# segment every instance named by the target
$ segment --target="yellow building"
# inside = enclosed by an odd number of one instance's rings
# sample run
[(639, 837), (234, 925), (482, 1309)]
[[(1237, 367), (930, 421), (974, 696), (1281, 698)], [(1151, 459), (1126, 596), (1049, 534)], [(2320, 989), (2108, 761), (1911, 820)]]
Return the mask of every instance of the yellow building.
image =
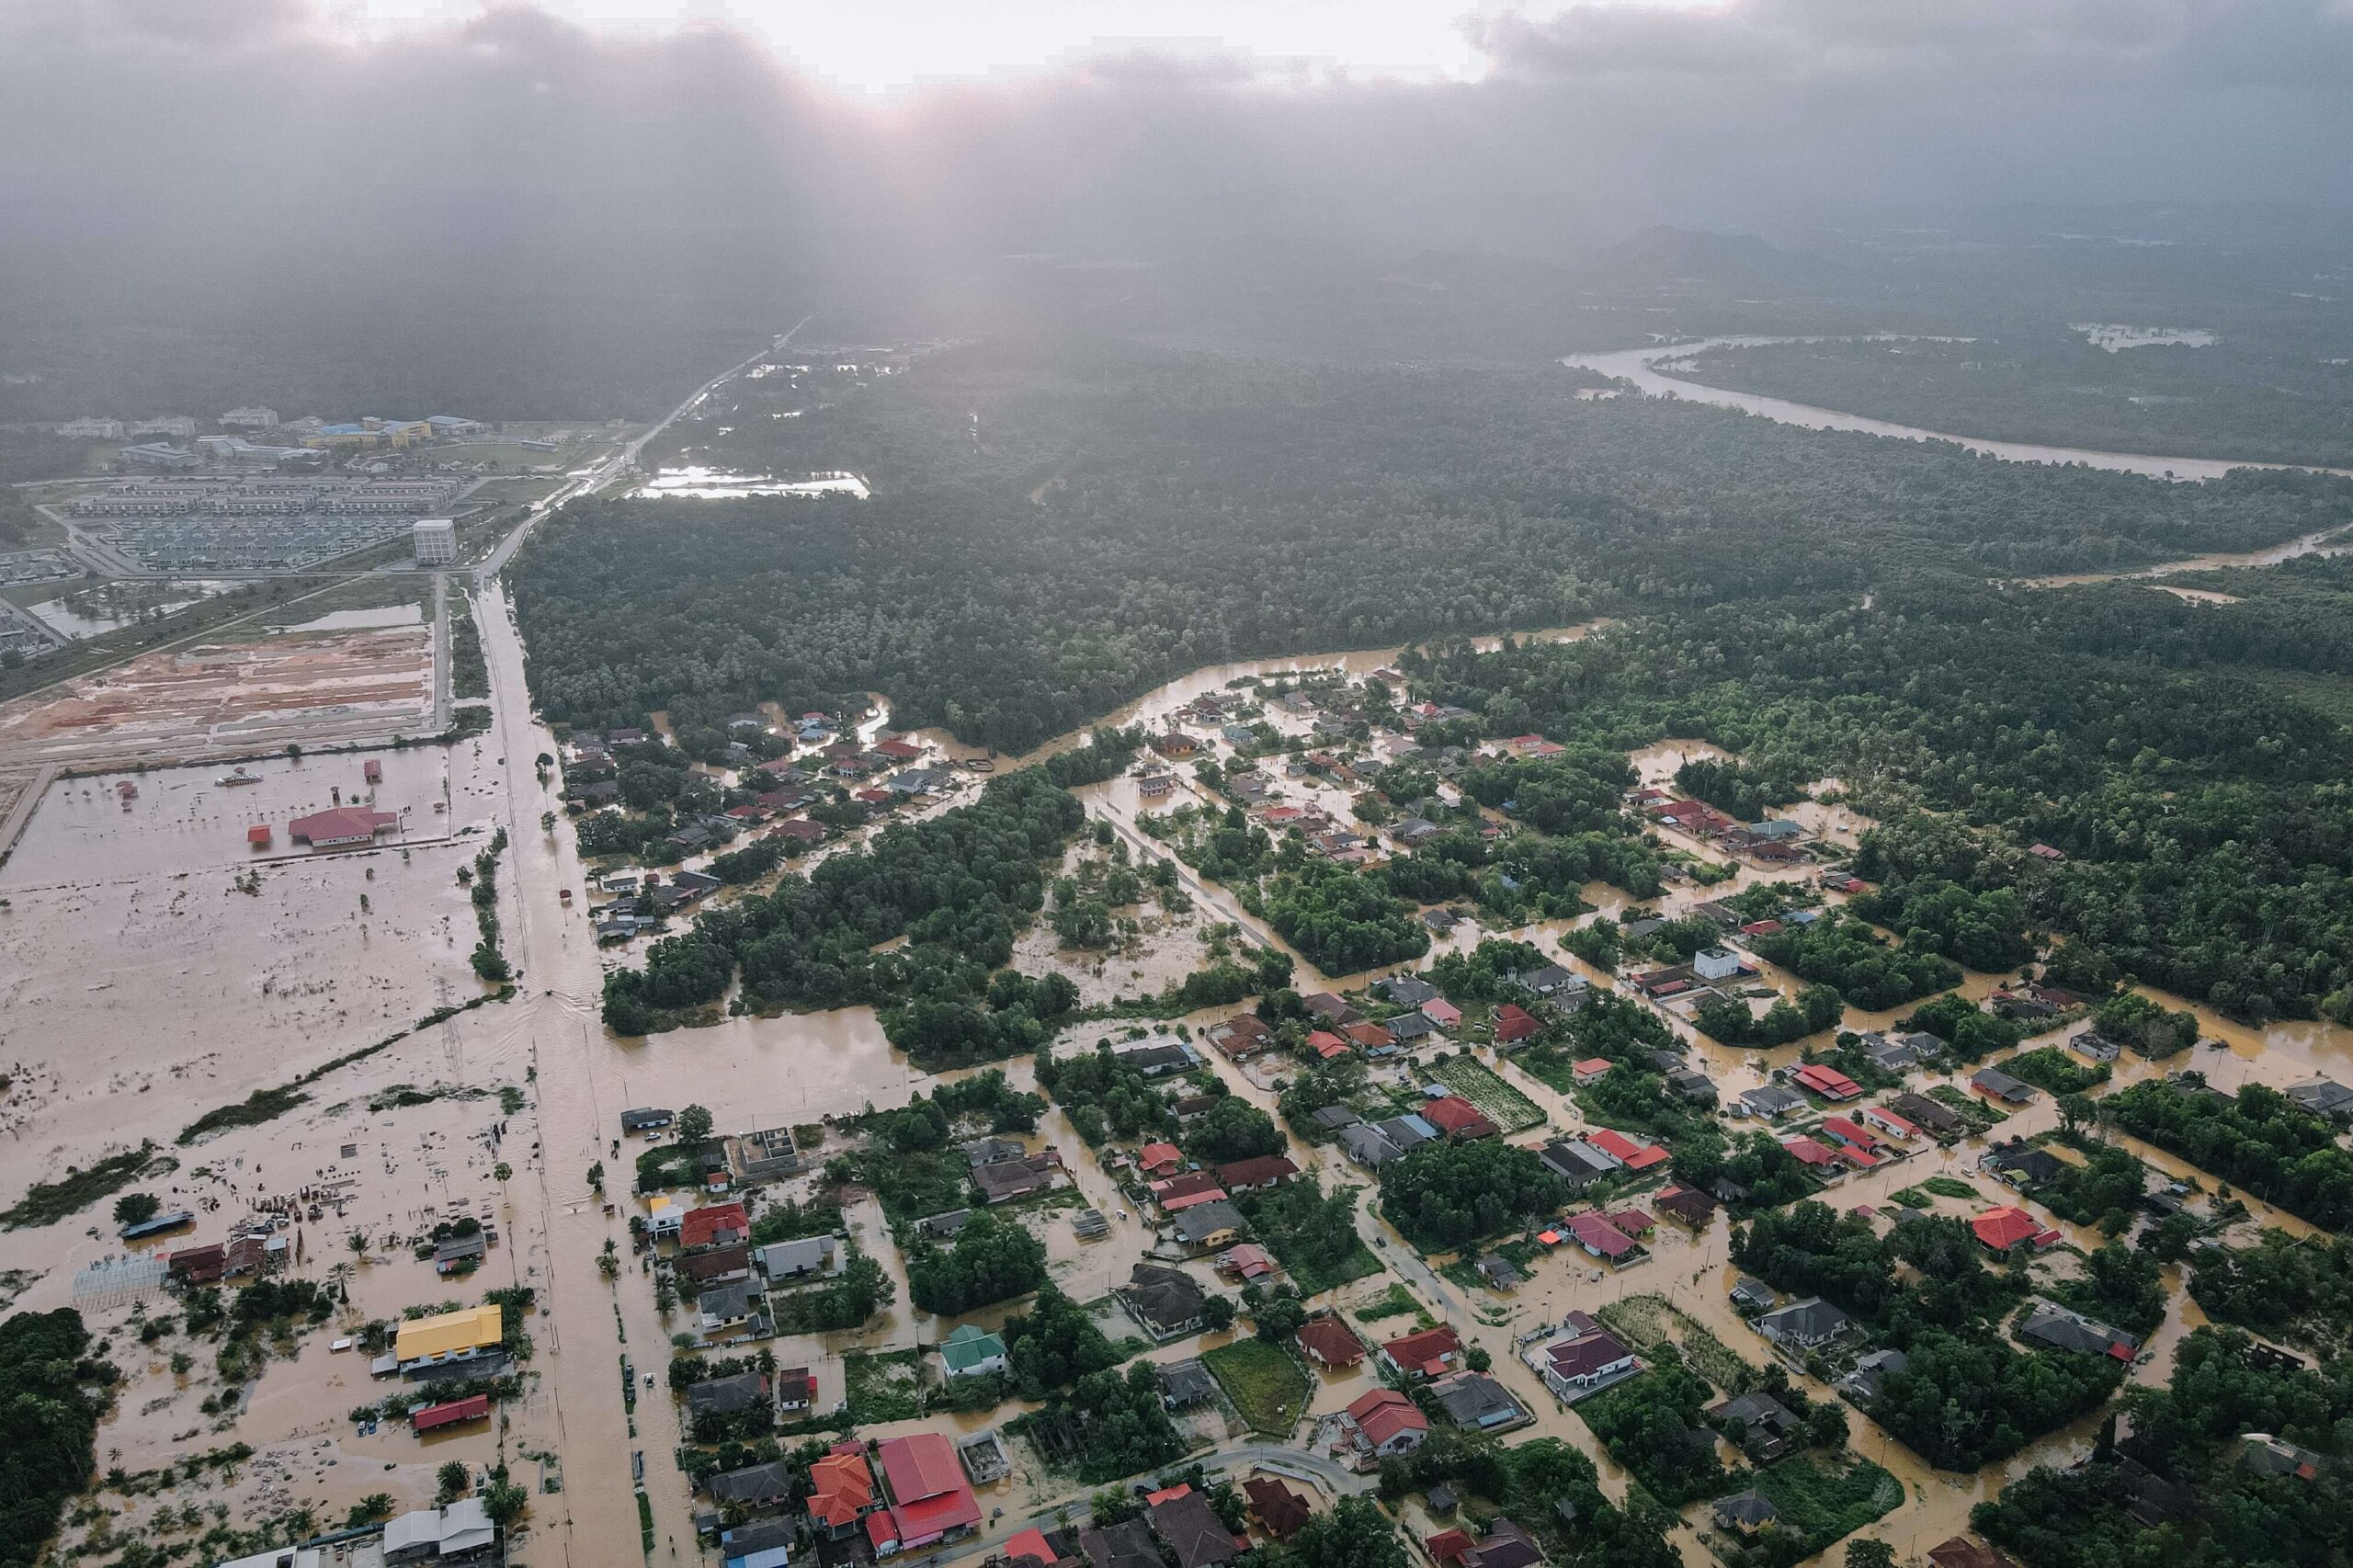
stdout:
[(497, 1349), (503, 1341), (503, 1309), (497, 1304), (485, 1305), (402, 1322), (396, 1334), (395, 1357), (402, 1372), (470, 1359)]

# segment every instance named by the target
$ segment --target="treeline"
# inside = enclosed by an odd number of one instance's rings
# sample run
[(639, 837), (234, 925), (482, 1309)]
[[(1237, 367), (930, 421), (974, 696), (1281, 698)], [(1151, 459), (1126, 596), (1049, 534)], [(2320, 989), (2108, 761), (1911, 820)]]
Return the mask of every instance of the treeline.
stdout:
[[(2353, 1015), (2353, 812), (2344, 809), (2353, 738), (2297, 703), (2226, 671), (2169, 669), (2097, 657), (2070, 646), (2068, 628), (2088, 604), (2164, 619), (2171, 597), (2140, 589), (2004, 590), (1945, 575), (1893, 578), (1868, 601), (1719, 608), (1704, 618), (1646, 619), (1577, 642), (1532, 644), (1485, 654), (1452, 646), (1404, 656), (1424, 694), (1567, 740), (1628, 748), (1667, 735), (1695, 736), (1807, 776), (1873, 780), (1870, 808), (1890, 824), (1858, 860), (1862, 875), (1894, 885), (1908, 917), (1918, 883), (1922, 928), (1942, 946), (2000, 957), (2009, 910), (1985, 895), (2012, 892), (2030, 926), (2064, 936), (2072, 985), (2089, 974), (2138, 979), (2246, 1018)], [(1902, 991), (1935, 978), (1894, 970)], [(2037, 842), (2062, 851), (2056, 863), (2026, 853)], [(1942, 892), (1938, 881), (1967, 890), (1968, 903)]]
[(1762, 1213), (1733, 1234), (1733, 1261), (1791, 1293), (1822, 1295), (1865, 1321), (1878, 1342), (1904, 1351), (1909, 1365), (1886, 1378), (1868, 1411), (1888, 1431), (1939, 1469), (1973, 1471), (2102, 1403), (2120, 1381), (2121, 1368), (2110, 1358), (2040, 1350), (2022, 1351), (2003, 1336), (1998, 1324), (2020, 1302), (2025, 1282), (1988, 1271), (1972, 1233), (1960, 1220), (1930, 1216), (1908, 1221), (1881, 1238), (1866, 1221), (1808, 1199), (1786, 1210)]
[[(2102, 1432), (2084, 1463), (2062, 1470), (2039, 1466), (1972, 1510), (1972, 1527), (2034, 1568), (2114, 1568), (2120, 1564), (2165, 1564), (2179, 1568), (2237, 1568), (2243, 1564), (2319, 1564), (2353, 1557), (2353, 1515), (2341, 1506), (2349, 1471), (2344, 1436), (2353, 1420), (2353, 1387), (2338, 1361), (2315, 1369), (2282, 1366), (2239, 1331), (2200, 1327), (2183, 1339), (2166, 1388), (2132, 1390), (2127, 1396), (2131, 1426), (2112, 1425)], [(2317, 1474), (2279, 1473), (2249, 1463), (2248, 1434), (2277, 1436), (2305, 1449), (2318, 1460)], [(2169, 1506), (2154, 1524), (2135, 1517), (2136, 1501), (2153, 1490), (2145, 1477), (2163, 1483)]]
[[(951, 1065), (1035, 1048), (1047, 1028), (1075, 1004), (1076, 990), (1061, 975), (1035, 981), (1006, 970), (1017, 931), (1042, 905), (1046, 878), (1084, 814), (1077, 802), (1036, 769), (994, 778), (975, 801), (926, 820), (887, 826), (863, 850), (834, 856), (806, 877), (787, 876), (772, 893), (705, 908), (692, 930), (654, 943), (642, 970), (619, 969), (607, 976), (603, 1009), (607, 1026), (626, 1036), (675, 1026), (694, 1009), (711, 1007), (740, 978), (743, 1009), (762, 1012), (870, 1003), (888, 1009), (884, 1025), (925, 1066)], [(875, 952), (875, 945), (903, 936), (907, 943), (894, 951)]]
[(585, 725), (638, 724), (655, 708), (705, 726), (764, 699), (803, 711), (880, 688), (906, 725), (944, 724), (964, 739), (1017, 753), (1085, 723), (1176, 673), (1226, 658), (1367, 646), (1455, 632), (1563, 625), (1602, 610), (1747, 600), (1808, 591), (1855, 596), (1894, 570), (1944, 561), (1997, 574), (2094, 569), (2273, 542), (2346, 519), (2341, 487), (2291, 474), (2248, 473), (2200, 486), (1984, 460), (1957, 450), (1793, 429), (1726, 411), (1645, 399), (1582, 403), (1557, 375), (1292, 367), (1143, 353), (1009, 358), (984, 348), (949, 354), (790, 420), (742, 420), (710, 458), (782, 472), (856, 468), (875, 485), (872, 500), (580, 501), (536, 537), (513, 567), (535, 698), (553, 720)]
[(2164, 1080), (2146, 1078), (2098, 1101), (2100, 1119), (2167, 1151), (2256, 1197), (2328, 1229), (2338, 1231), (2353, 1221), (2353, 1158), (2337, 1141), (2335, 1127), (2265, 1085), (2248, 1083), (2234, 1097)]
[(94, 1449), (97, 1420), (118, 1373), (108, 1362), (88, 1358), (92, 1343), (79, 1312), (69, 1308), (41, 1313), (19, 1312), (0, 1323), (0, 1406), (8, 1414), (0, 1423), (0, 1456), (11, 1482), (0, 1491), (0, 1566), (32, 1568), (54, 1531), (66, 1501), (88, 1485), (95, 1472)]

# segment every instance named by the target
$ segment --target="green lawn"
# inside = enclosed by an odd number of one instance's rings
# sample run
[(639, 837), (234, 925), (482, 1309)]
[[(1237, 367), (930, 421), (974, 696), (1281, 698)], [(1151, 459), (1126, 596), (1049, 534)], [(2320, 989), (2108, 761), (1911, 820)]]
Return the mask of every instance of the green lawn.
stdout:
[(1287, 1351), (1253, 1337), (1234, 1342), (1205, 1353), (1201, 1358), (1252, 1429), (1267, 1435), (1288, 1436), (1307, 1402), (1311, 1386), (1306, 1372)]
[(1463, 1052), (1430, 1069), (1427, 1076), (1467, 1100), (1509, 1134), (1541, 1125), (1546, 1119), (1539, 1106), (1474, 1057)]
[(1846, 1536), (1888, 1513), (1904, 1500), (1904, 1489), (1888, 1471), (1870, 1461), (1856, 1458), (1842, 1472), (1811, 1455), (1801, 1454), (1756, 1473), (1754, 1485), (1780, 1510), (1779, 1528), (1801, 1537), (1806, 1555), (1820, 1552)]
[(1976, 1201), (1983, 1196), (1972, 1185), (1958, 1178), (1942, 1176), (1932, 1176), (1916, 1184), (1919, 1189), (1930, 1194), (1963, 1201)]

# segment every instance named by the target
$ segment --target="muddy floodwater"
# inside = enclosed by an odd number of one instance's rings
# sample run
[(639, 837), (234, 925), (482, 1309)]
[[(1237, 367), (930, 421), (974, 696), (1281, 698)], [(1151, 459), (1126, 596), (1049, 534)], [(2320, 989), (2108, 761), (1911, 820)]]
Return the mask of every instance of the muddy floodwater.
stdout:
[[(824, 1123), (937, 1084), (890, 1046), (871, 1008), (722, 1023), (630, 1041), (609, 1038), (597, 1015), (608, 955), (590, 930), (573, 834), (540, 828), (562, 785), (533, 760), (558, 748), (525, 700), (520, 647), (502, 593), (485, 584), (476, 600), (494, 693), (494, 728), (460, 746), (387, 752), (373, 800), (400, 815), (402, 839), (353, 855), (287, 857), (285, 818), (354, 796), (359, 759), (324, 756), (253, 764), (256, 785), (220, 785), (218, 767), (105, 776), (51, 786), (0, 880), (0, 1070), (7, 1073), (0, 1185), (9, 1192), (145, 1139), (165, 1158), (140, 1185), (199, 1218), (151, 1252), (222, 1238), (232, 1221), (278, 1207), (299, 1275), (344, 1285), (352, 1305), (282, 1347), (244, 1387), (223, 1387), (207, 1343), (169, 1333), (142, 1346), (135, 1319), (175, 1311), (167, 1297), (80, 1299), (131, 1377), (100, 1437), (101, 1464), (134, 1470), (236, 1439), (256, 1449), (253, 1461), (188, 1494), (252, 1517), (301, 1503), (329, 1522), (370, 1492), (420, 1505), (445, 1459), (506, 1462), (530, 1491), (530, 1562), (600, 1564), (634, 1553), (633, 1456), (642, 1455), (658, 1553), (695, 1561), (676, 1412), (664, 1386), (674, 1331), (630, 1246), (628, 1171), (642, 1143), (616, 1137), (624, 1108), (708, 1104), (724, 1131)], [(1291, 1157), (1330, 1186), (1358, 1188), (1358, 1225), (1382, 1270), (1334, 1294), (1353, 1308), (1398, 1281), (1491, 1358), (1534, 1425), (1594, 1457), (1613, 1498), (1629, 1481), (1518, 1358), (1517, 1341), (1571, 1310), (1654, 1295), (1756, 1365), (1765, 1348), (1728, 1308), (1728, 1226), (1656, 1234), (1647, 1263), (1599, 1276), (1582, 1253), (1541, 1256), (1519, 1291), (1503, 1296), (1443, 1278), (1376, 1214), (1372, 1183), (1332, 1150), (1292, 1142)], [(388, 1392), (337, 1339), (364, 1322), (511, 1284), (536, 1289), (524, 1393), (490, 1422), (423, 1440), (392, 1423), (366, 1433), (347, 1415)], [(1229, 891), (1179, 866), (1189, 917), (1134, 906), (1135, 938), (1103, 955), (1062, 950), (1048, 931), (1024, 935), (1016, 962), (1071, 973), (1090, 999), (1156, 990), (1197, 966), (1212, 924), (1274, 941)], [(1107, 1239), (1079, 1242), (1067, 1206), (1025, 1209), (1056, 1280), (1077, 1301), (1101, 1301), (1152, 1243), (1147, 1224), (1057, 1107), (1022, 1144), (1061, 1150), (1081, 1199), (1110, 1221)], [(1908, 1500), (1868, 1531), (1912, 1555), (1965, 1527), (1968, 1507), (2032, 1463), (2068, 1460), (2090, 1443), (2088, 1420), (1972, 1477), (1935, 1473), (1859, 1415), (1852, 1446), (1895, 1474)], [(811, 1367), (821, 1409), (843, 1396), (848, 1354), (936, 1346), (949, 1325), (909, 1304), (902, 1256), (871, 1198), (853, 1193), (846, 1223), (899, 1287), (895, 1304), (858, 1331), (774, 1341), (779, 1365)], [(2188, 1059), (2224, 1086), (2353, 1074), (2353, 1037), (2317, 1022), (2244, 1029), (2200, 1010), (2203, 1029), (2226, 1046)], [(76, 1272), (123, 1252), (97, 1206), (49, 1227), (0, 1233), (0, 1269), (24, 1271), (20, 1307), (74, 1302)], [(495, 901), (517, 994), (415, 1028), (419, 1017), (484, 996), (466, 960), (477, 930), (458, 871), (500, 826), (509, 834)], [(1240, 679), (1335, 669), (1362, 679), (1396, 659), (1387, 649), (1219, 665), (1167, 683), (1106, 721), (1151, 723)], [(1996, 1200), (1973, 1138), (1840, 1183), (1829, 1200), (1886, 1208), (1893, 1190), (1948, 1172)], [(392, 1045), (313, 1082), (283, 1115), (183, 1146), (175, 1140), (195, 1116), (392, 1037)], [(1014, 1442), (1015, 1475), (983, 1494), (988, 1542), (1086, 1491)], [(1199, 795), (1142, 800), (1131, 777), (1076, 791), (1134, 866), (1165, 854), (1142, 819)], [(478, 1219), (499, 1236), (471, 1279), (440, 1279), (412, 1244), (448, 1219)], [(1723, 1049), (1665, 1014), (1728, 1099), (1798, 1053)], [(1871, 825), (1825, 780), (1783, 813), (1844, 848)], [(1547, 1119), (1514, 1141), (1531, 1144), (1585, 1125), (1574, 1100), (1481, 1051)], [(1734, 864), (1730, 881), (1678, 885), (1648, 906), (1664, 913), (1802, 872)], [(1371, 1385), (1362, 1374), (1317, 1377), (1290, 1445), (1311, 1449), (1315, 1422)], [(1059, 1044), (1081, 1050), (1134, 1028), (1196, 1039), (1229, 1008), (1159, 1023), (1074, 1026)], [(1347, 793), (1272, 762), (1282, 799), (1347, 815)], [(1641, 778), (1658, 782), (1711, 746), (1666, 739), (1632, 756)], [(2160, 1381), (2192, 1311), (2178, 1294), (2135, 1380)], [(1272, 1110), (1281, 1066), (1251, 1074), (1203, 1051), (1232, 1091)], [(965, 1432), (1011, 1418), (1016, 1405), (909, 1425)], [(1999, 1130), (2037, 1132), (2056, 1120), (2048, 1096)], [(121, 1531), (138, 1527), (158, 1502), (108, 1496)], [(1693, 1568), (1710, 1562), (1693, 1513), (1676, 1543)], [(1513, 931), (1552, 951), (1576, 917)], [(265, 818), (281, 827), (270, 851), (247, 849), (244, 827)], [(1492, 936), (1472, 920), (1436, 943), (1441, 952)], [(1358, 986), (1370, 976), (1322, 976), (1302, 962), (1300, 985)], [(620, 1358), (656, 1383), (624, 1403)], [(1075, 876), (1115, 851), (1086, 844), (1064, 865)], [(1666, 834), (1666, 846), (1718, 865), (1722, 851)], [(1215, 1336), (1148, 1351), (1159, 1361), (1199, 1354)], [(1267, 706), (1267, 722), (1299, 733), (1313, 721)], [(813, 1161), (853, 1146), (836, 1121)], [(1587, 902), (1621, 914), (1626, 895), (1597, 886)], [(1766, 965), (1757, 984), (1786, 994), (1796, 982)], [(597, 1266), (608, 1241), (624, 1262), (612, 1283)], [(1002, 1064), (1017, 1087), (1034, 1081), (1026, 1057)], [(2177, 1161), (2135, 1147), (2157, 1169), (2188, 1176)], [(1849, 1013), (1848, 1027), (1883, 1027), (1894, 1016)], [(2127, 1057), (2120, 1082), (2164, 1069)], [(1361, 1327), (1375, 1339), (1409, 1326), (1393, 1318)], [(2000, 977), (1970, 975), (1965, 993), (1982, 996)], [(1018, 1303), (969, 1314), (994, 1327)], [(958, 758), (972, 751), (929, 734), (924, 743)], [(604, 1164), (613, 1212), (588, 1179)], [(2303, 1229), (2250, 1201), (2256, 1221)], [(1378, 1070), (1411, 1088), (1412, 1062)], [(1215, 1449), (1234, 1434), (1188, 1426)], [(860, 733), (888, 725), (881, 699)]]

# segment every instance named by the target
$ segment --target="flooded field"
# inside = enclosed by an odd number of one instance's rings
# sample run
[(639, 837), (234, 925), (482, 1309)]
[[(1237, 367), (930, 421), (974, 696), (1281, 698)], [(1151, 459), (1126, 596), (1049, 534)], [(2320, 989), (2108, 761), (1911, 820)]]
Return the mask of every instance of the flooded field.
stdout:
[(227, 591), (239, 584), (224, 580), (125, 580), (74, 590), (28, 607), (32, 614), (67, 639), (79, 640), (114, 631), (135, 622), (173, 613), (208, 596)]
[(663, 469), (631, 494), (640, 498), (736, 499), (756, 496), (847, 494), (861, 500), (870, 498), (870, 489), (860, 476), (847, 472), (819, 472), (795, 481), (693, 465)]
[(2211, 330), (2143, 326), (2116, 324), (2070, 323), (2068, 329), (2082, 335), (2090, 346), (2110, 353), (2144, 347), (2211, 347), (2220, 340)]

